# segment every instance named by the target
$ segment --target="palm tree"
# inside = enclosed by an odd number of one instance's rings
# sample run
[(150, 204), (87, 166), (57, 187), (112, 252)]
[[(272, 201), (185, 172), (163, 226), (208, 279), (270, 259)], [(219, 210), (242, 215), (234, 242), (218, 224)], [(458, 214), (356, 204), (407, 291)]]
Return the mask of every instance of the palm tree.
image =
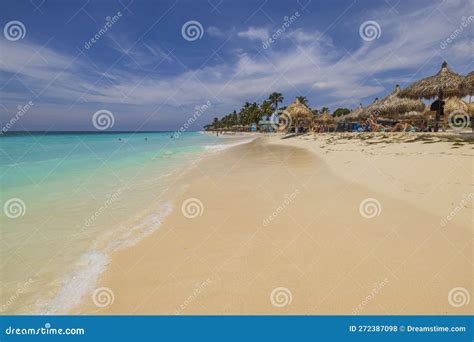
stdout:
[(213, 126), (214, 129), (218, 128), (219, 123), (219, 119), (216, 117), (214, 117), (212, 126)]
[(224, 128), (229, 128), (231, 125), (230, 118), (230, 114), (229, 114), (225, 116), (221, 119), (222, 126), (226, 127)]
[(277, 92), (273, 92), (269, 97), (269, 101), (273, 104), (274, 108), (274, 110), (276, 110), (278, 106), (278, 103), (281, 103), (283, 100), (284, 99), (282, 94)]
[(301, 103), (305, 105), (306, 106), (308, 106), (308, 99), (304, 96), (297, 96), (297, 98), (300, 102)]
[(231, 122), (232, 126), (235, 125), (237, 125), (239, 123), (238, 120), (238, 115), (236, 111), (235, 110), (230, 114), (231, 116)]
[(329, 108), (328, 107), (324, 107), (321, 109), (321, 113), (328, 112), (329, 112)]
[(252, 105), (251, 103), (247, 102), (242, 106), (242, 107), (239, 113), (239, 124), (244, 125), (249, 125), (251, 122), (250, 113), (250, 109)]
[(272, 104), (269, 100), (264, 100), (260, 106), (260, 109), (262, 116), (268, 116), (272, 115), (273, 110), (272, 105)]
[(262, 114), (262, 113), (257, 103), (255, 102), (253, 103), (252, 103), (249, 109), (249, 123), (253, 123), (258, 124), (259, 120), (260, 121)]

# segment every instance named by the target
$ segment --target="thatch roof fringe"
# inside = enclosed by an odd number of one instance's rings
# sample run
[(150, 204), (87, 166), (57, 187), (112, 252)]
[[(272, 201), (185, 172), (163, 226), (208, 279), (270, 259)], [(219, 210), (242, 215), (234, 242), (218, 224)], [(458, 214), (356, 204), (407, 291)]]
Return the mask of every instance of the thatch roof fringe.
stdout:
[(450, 70), (447, 65), (447, 62), (443, 62), (440, 71), (436, 74), (432, 76), (419, 80), (400, 92), (400, 97), (406, 97), (415, 99), (420, 98), (426, 98), (428, 99), (438, 97), (441, 93), (445, 97), (462, 97), (466, 95), (467, 91), (461, 87), (461, 83), (464, 77)]
[(400, 97), (401, 89), (399, 85), (396, 85), (395, 89), (391, 93), (383, 99), (375, 103), (368, 107), (368, 112), (378, 117), (381, 116), (391, 117), (395, 117), (399, 114), (407, 113), (412, 111), (423, 112), (425, 105), (421, 100), (417, 99), (404, 98)]
[(313, 113), (311, 111), (307, 106), (300, 102), (300, 101), (297, 97), (294, 102), (291, 104), (283, 111), (282, 116), (287, 116), (289, 119), (289, 126), (285, 128), (298, 127), (310, 127), (312, 122), (313, 117)]
[(469, 95), (474, 95), (474, 71), (472, 71), (466, 75), (464, 79), (461, 83), (460, 87), (462, 92), (466, 92), (468, 96)]

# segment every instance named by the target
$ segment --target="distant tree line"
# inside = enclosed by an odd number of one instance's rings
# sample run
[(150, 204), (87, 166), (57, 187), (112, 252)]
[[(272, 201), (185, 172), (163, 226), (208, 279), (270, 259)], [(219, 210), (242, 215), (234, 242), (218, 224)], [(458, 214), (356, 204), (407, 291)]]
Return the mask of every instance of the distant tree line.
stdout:
[[(278, 104), (283, 102), (284, 98), (282, 94), (274, 91), (269, 97), (260, 104), (256, 102), (251, 103), (247, 101), (238, 112), (235, 110), (219, 119), (216, 116), (211, 123), (203, 127), (207, 130), (220, 129), (228, 128), (239, 125), (244, 126), (249, 126), (253, 124), (257, 124), (263, 118), (269, 116), (278, 109)], [(344, 115), (350, 112), (350, 110), (346, 108), (337, 108), (334, 112), (334, 116)], [(312, 110), (315, 116), (326, 112), (329, 113), (329, 108), (324, 107), (319, 110), (316, 109)], [(308, 99), (303, 96), (297, 96), (298, 100), (309, 108)], [(285, 107), (279, 109), (285, 109)]]

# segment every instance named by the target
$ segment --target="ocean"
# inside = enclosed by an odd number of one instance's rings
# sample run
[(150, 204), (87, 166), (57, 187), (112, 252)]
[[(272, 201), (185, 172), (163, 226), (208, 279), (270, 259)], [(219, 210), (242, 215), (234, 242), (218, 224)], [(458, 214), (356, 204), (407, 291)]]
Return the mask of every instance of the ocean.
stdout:
[(13, 314), (64, 314), (80, 303), (93, 288), (100, 274), (106, 269), (110, 254), (118, 249), (129, 246), (157, 230), (164, 218), (173, 211), (173, 198), (185, 189), (175, 186), (176, 179), (205, 156), (237, 144), (247, 142), (249, 138), (238, 137), (226, 138), (213, 136), (199, 132), (192, 132), (175, 135), (171, 132), (143, 132), (137, 133), (21, 133), (0, 136), (0, 180), (2, 212), (0, 223), (1, 244), (0, 253), (1, 294), (0, 313)]

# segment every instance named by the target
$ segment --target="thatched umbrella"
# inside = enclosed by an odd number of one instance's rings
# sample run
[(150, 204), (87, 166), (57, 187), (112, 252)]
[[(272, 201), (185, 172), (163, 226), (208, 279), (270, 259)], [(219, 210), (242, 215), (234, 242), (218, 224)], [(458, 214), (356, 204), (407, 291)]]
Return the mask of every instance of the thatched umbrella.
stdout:
[(335, 121), (334, 117), (327, 112), (322, 113), (322, 114), (315, 117), (314, 121), (319, 122), (326, 123), (333, 122)]
[(395, 89), (387, 96), (381, 100), (369, 106), (368, 111), (372, 114), (376, 115), (377, 117), (382, 116), (389, 118), (396, 118), (399, 114), (403, 114), (409, 112), (415, 111), (416, 112), (423, 112), (425, 107), (424, 103), (419, 99), (404, 98), (399, 96), (401, 91), (400, 85), (396, 85)]
[(381, 101), (377, 96), (372, 103), (368, 106), (367, 107), (364, 111), (359, 114), (359, 118), (361, 119), (365, 119), (375, 114), (375, 108), (377, 108), (381, 103)]
[(456, 97), (451, 97), (447, 99), (446, 98), (444, 106), (444, 110), (447, 115), (444, 115), (444, 122), (447, 123), (451, 114), (458, 112), (466, 113), (466, 116), (469, 110), (469, 107), (467, 103), (460, 99)]
[(461, 88), (461, 83), (464, 77), (448, 69), (447, 62), (443, 62), (441, 69), (436, 75), (425, 78), (414, 83), (400, 92), (400, 96), (414, 99), (423, 98), (429, 99), (437, 97), (441, 104), (438, 108), (436, 116), (435, 131), (438, 131), (438, 122), (443, 112), (443, 107), (442, 103), (444, 97), (462, 97), (467, 94), (466, 90)]
[(462, 100), (456, 97), (450, 97), (445, 100), (444, 109), (447, 114), (448, 112), (448, 115), (454, 111), (460, 110), (466, 112), (468, 111), (468, 104)]
[(471, 95), (470, 96), (474, 95), (474, 71), (472, 71), (468, 74), (467, 74), (460, 86), (462, 91), (467, 92), (467, 95)]
[(288, 128), (294, 127), (295, 128), (301, 127), (310, 128), (313, 117), (313, 112), (296, 98), (294, 102), (287, 107), (283, 112), (282, 115), (286, 116), (290, 119), (290, 123)]
[(346, 115), (338, 117), (337, 121), (343, 121), (347, 122), (356, 121), (362, 116), (366, 109), (361, 105), (363, 104), (359, 104), (359, 106)]
[(330, 127), (335, 126), (336, 118), (335, 118), (330, 114), (327, 112), (323, 112), (323, 113), (314, 117), (313, 122), (313, 126), (316, 127)]
[(468, 114), (472, 116), (474, 115), (474, 101), (473, 103), (469, 103), (468, 106)]

